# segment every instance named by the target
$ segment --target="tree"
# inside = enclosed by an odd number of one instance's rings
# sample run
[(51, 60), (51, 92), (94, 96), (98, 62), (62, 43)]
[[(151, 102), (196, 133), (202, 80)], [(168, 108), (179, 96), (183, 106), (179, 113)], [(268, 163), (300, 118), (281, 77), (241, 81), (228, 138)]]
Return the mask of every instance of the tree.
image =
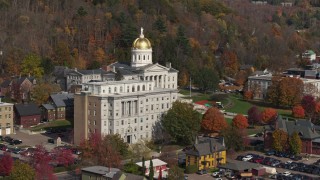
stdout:
[(52, 84), (45, 82), (47, 83), (39, 83), (33, 87), (33, 89), (31, 91), (31, 96), (32, 100), (33, 100), (39, 105), (43, 104), (43, 103), (47, 102), (48, 99), (52, 93), (61, 91), (60, 86), (56, 84)]
[(20, 160), (16, 160), (14, 163), (12, 170), (10, 174), (9, 178), (13, 180), (34, 180), (35, 178), (35, 174), (36, 174), (34, 169), (26, 163), (21, 162)]
[(153, 180), (154, 172), (153, 162), (151, 158), (150, 160), (149, 171), (149, 180)]
[(61, 149), (57, 148), (55, 149), (50, 153), (52, 153), (52, 157), (53, 161), (54, 162), (58, 165), (62, 165), (66, 167), (72, 164), (73, 164), (75, 159), (71, 150), (69, 149)]
[(298, 118), (304, 118), (305, 116), (305, 112), (302, 106), (301, 105), (297, 105), (293, 107), (292, 112), (293, 117)]
[(252, 125), (253, 127), (256, 123), (257, 124), (260, 122), (261, 116), (260, 112), (257, 106), (252, 106), (248, 111), (248, 123)]
[(230, 77), (234, 77), (238, 71), (239, 67), (239, 64), (237, 56), (235, 52), (231, 51), (224, 51), (221, 57), (221, 59), (223, 66), (225, 75), (226, 75)]
[(316, 103), (315, 98), (311, 95), (306, 95), (302, 98), (301, 103), (301, 105), (305, 111), (305, 115), (309, 118), (313, 118), (312, 117), (315, 111)]
[(304, 86), (302, 80), (297, 78), (287, 77), (281, 78), (283, 77), (274, 77), (273, 76), (271, 85), (268, 89), (267, 94), (267, 100), (273, 104), (277, 106), (287, 106), (291, 107), (300, 102), (303, 94), (304, 88), (303, 89)]
[(143, 155), (142, 160), (142, 175), (145, 175), (146, 169), (145, 164), (145, 160)]
[(193, 105), (187, 103), (179, 102), (181, 101), (177, 101), (173, 103), (172, 107), (164, 116), (162, 120), (162, 124), (166, 132), (168, 132), (175, 142), (177, 142), (183, 144), (192, 144), (194, 141), (197, 134), (200, 129), (200, 121), (201, 121), (199, 113), (193, 109)]
[(119, 152), (113, 147), (115, 147), (111, 142), (113, 141), (106, 139), (109, 137), (105, 136), (101, 136), (101, 134), (97, 133), (91, 133), (88, 139), (84, 140), (80, 143), (81, 157), (86, 163), (90, 164), (94, 164), (101, 165), (109, 167), (118, 167), (120, 166), (121, 156)]
[(42, 145), (36, 145), (36, 147), (33, 154), (32, 155), (28, 157), (28, 160), (31, 165), (35, 170), (36, 174), (36, 178), (39, 179), (45, 178), (50, 179), (54, 179), (55, 177), (55, 175), (53, 173), (53, 169), (51, 165), (49, 165), (49, 163), (52, 159), (52, 158), (46, 150), (44, 146)]
[(245, 91), (243, 96), (245, 100), (252, 100), (253, 98), (253, 92), (251, 91)]
[(124, 165), (123, 170), (124, 172), (138, 175), (145, 175), (143, 174), (142, 174), (138, 165), (136, 165), (131, 159), (131, 161), (125, 164)]
[(296, 155), (297, 154), (301, 153), (302, 147), (302, 142), (300, 137), (298, 133), (295, 130), (291, 136), (289, 141), (290, 149), (291, 152)]
[(275, 109), (271, 108), (267, 108), (263, 110), (261, 114), (261, 119), (263, 123), (268, 124), (269, 124), (275, 121), (278, 115), (277, 111)]
[(245, 129), (249, 126), (247, 118), (243, 115), (242, 114), (238, 114), (233, 118), (232, 122), (232, 126), (237, 128), (240, 129)]
[(273, 141), (272, 142), (272, 146), (274, 150), (282, 152), (286, 150), (287, 149), (288, 139), (288, 134), (282, 130), (278, 129), (276, 130), (272, 133), (272, 137)]
[(228, 149), (232, 149), (236, 151), (239, 151), (244, 149), (245, 145), (245, 141), (246, 131), (244, 130), (239, 129), (232, 127), (226, 127), (228, 128), (224, 128), (221, 133), (224, 138), (225, 144), (227, 148)]
[(126, 156), (129, 154), (129, 149), (128, 151), (129, 146), (128, 143), (124, 142), (123, 138), (118, 134), (110, 134), (106, 135), (103, 139), (105, 141), (109, 141), (105, 143), (109, 143), (108, 142), (111, 144), (115, 151), (119, 152), (121, 156), (125, 157)]
[(44, 70), (41, 65), (41, 59), (38, 55), (34, 54), (28, 54), (23, 60), (21, 66), (21, 71), (22, 75), (31, 75), (37, 78), (39, 78), (43, 76), (44, 72)]
[(207, 133), (215, 133), (219, 132), (223, 129), (227, 127), (227, 124), (222, 113), (221, 113), (219, 109), (213, 107), (209, 109), (208, 109), (204, 115), (201, 124), (201, 129)]
[(219, 80), (217, 73), (212, 69), (206, 67), (198, 70), (196, 74), (192, 77), (194, 80), (195, 85), (202, 91), (206, 92), (208, 90), (213, 90), (217, 88)]
[(13, 166), (13, 160), (10, 154), (8, 153), (4, 153), (4, 157), (3, 155), (0, 159), (1, 164), (0, 162), (0, 175), (3, 176), (9, 176)]
[(181, 170), (181, 168), (177, 166), (174, 166), (170, 168), (168, 174), (168, 180), (173, 180), (184, 179), (184, 172), (182, 168)]

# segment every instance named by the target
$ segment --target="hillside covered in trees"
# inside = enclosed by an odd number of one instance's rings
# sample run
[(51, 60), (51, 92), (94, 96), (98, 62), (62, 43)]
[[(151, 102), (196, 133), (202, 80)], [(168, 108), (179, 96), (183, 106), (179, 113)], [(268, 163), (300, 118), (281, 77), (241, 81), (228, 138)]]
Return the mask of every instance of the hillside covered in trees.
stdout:
[(140, 27), (144, 27), (146, 37), (151, 41), (153, 50), (153, 61), (162, 64), (170, 61), (173, 67), (180, 71), (180, 85), (186, 85), (189, 74), (203, 73), (221, 76), (225, 75), (233, 77), (237, 75), (241, 64), (253, 64), (257, 70), (267, 68), (280, 72), (289, 67), (295, 66), (300, 60), (296, 56), (307, 49), (312, 49), (318, 52), (320, 32), (320, 11), (316, 9), (320, 2), (314, 1), (296, 0), (294, 7), (285, 7), (273, 5), (255, 5), (246, 0), (158, 0), (154, 1), (146, 0), (48, 0), (0, 0), (0, 51), (4, 51), (0, 57), (3, 63), (4, 73), (9, 76), (30, 73), (29, 66), (24, 65), (24, 59), (32, 57), (42, 62), (35, 65), (43, 69), (45, 73), (50, 73), (54, 65), (67, 66), (71, 68), (87, 69), (102, 67), (116, 61), (130, 62), (130, 50), (133, 40), (138, 37)]

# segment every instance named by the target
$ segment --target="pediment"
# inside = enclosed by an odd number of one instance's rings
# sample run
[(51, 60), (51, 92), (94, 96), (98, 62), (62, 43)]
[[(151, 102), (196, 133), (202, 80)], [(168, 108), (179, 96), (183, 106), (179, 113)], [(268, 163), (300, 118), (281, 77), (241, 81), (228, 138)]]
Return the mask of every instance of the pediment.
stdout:
[(149, 67), (144, 70), (146, 72), (157, 72), (164, 71), (168, 71), (168, 68), (163, 66), (159, 64), (155, 64)]

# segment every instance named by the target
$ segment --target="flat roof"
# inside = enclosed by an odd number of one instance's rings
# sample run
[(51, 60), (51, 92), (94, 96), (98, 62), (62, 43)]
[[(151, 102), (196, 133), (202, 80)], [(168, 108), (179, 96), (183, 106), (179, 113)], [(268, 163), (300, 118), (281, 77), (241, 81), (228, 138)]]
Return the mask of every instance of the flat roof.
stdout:
[(250, 170), (254, 168), (262, 167), (262, 166), (255, 163), (248, 162), (244, 161), (240, 161), (230, 160), (228, 159), (227, 163), (222, 165), (219, 165), (219, 168), (228, 169), (236, 171), (239, 171)]
[(12, 103), (0, 102), (0, 106), (13, 106), (15, 104)]
[(146, 95), (162, 93), (167, 93), (165, 92), (169, 93), (174, 92), (178, 93), (178, 90), (176, 89), (170, 89), (158, 88), (154, 88), (154, 90), (150, 91), (143, 91), (135, 92), (125, 93), (127, 92), (121, 93), (104, 94), (92, 94), (88, 96), (105, 97), (120, 97), (135, 96)]
[(141, 83), (152, 82), (154, 81), (150, 81), (144, 80), (145, 81), (139, 80), (122, 80), (120, 81), (105, 81), (95, 82), (91, 82), (83, 83), (85, 86), (86, 84), (91, 85), (91, 84), (94, 85), (111, 85), (126, 84)]
[(95, 174), (97, 174), (112, 178), (119, 170), (120, 172), (120, 169), (116, 168), (111, 168), (109, 169), (108, 167), (100, 166), (92, 166), (84, 168), (83, 168), (80, 170)]

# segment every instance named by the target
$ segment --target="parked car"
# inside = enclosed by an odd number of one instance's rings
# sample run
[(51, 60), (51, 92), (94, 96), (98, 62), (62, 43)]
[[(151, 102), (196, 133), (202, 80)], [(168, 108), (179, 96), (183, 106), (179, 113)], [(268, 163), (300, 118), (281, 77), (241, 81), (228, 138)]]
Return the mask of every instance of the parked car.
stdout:
[(10, 145), (15, 145), (22, 144), (22, 140), (12, 139), (10, 143)]
[(19, 148), (14, 148), (14, 150), (13, 148), (11, 152), (13, 152), (15, 154), (20, 154), (21, 153), (21, 149)]
[(236, 160), (242, 161), (242, 160), (245, 156), (240, 155), (238, 156), (237, 156)]
[(5, 151), (9, 150), (8, 149), (8, 147), (6, 145), (2, 144), (0, 144), (0, 150)]
[(3, 141), (3, 136), (0, 136), (0, 141)]
[(291, 172), (287, 171), (286, 171), (282, 173), (282, 175), (287, 176), (291, 175)]
[(50, 143), (54, 144), (54, 139), (50, 138), (49, 140), (48, 138), (48, 143)]
[(293, 156), (295, 157), (291, 158), (292, 160), (297, 161), (302, 160), (302, 157), (300, 156)]
[(274, 150), (270, 150), (265, 153), (267, 156), (275, 155), (275, 151)]
[(271, 166), (276, 167), (280, 165), (281, 161), (277, 160), (276, 160), (272, 162), (271, 165)]
[(5, 136), (4, 139), (4, 141), (9, 143), (14, 139), (9, 136)]
[(204, 175), (202, 174), (207, 174), (207, 170), (204, 169), (202, 170), (197, 171), (197, 174)]
[(251, 155), (247, 155), (241, 159), (243, 160), (241, 161), (248, 161), (252, 159), (254, 157)]

